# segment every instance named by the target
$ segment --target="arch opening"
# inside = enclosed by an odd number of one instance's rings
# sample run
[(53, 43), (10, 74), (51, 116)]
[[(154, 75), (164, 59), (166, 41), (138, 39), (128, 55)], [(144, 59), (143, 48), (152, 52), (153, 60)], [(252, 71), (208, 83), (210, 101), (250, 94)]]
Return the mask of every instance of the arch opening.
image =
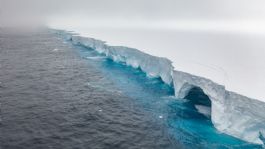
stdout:
[(200, 87), (197, 87), (195, 86), (193, 87), (189, 90), (184, 98), (188, 100), (191, 104), (198, 112), (202, 114), (208, 118), (212, 117), (211, 116), (211, 102), (210, 98), (206, 95)]

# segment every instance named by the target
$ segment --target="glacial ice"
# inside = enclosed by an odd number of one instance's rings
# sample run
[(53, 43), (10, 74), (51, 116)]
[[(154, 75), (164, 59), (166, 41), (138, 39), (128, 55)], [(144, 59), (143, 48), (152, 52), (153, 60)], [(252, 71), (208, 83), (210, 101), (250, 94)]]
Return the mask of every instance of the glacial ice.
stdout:
[(187, 95), (192, 88), (197, 87), (201, 88), (211, 101), (211, 119), (214, 125), (219, 131), (252, 143), (263, 144), (265, 133), (265, 116), (264, 112), (265, 107), (265, 103), (261, 101), (243, 96), (225, 89), (225, 86), (218, 84), (208, 79), (187, 73), (181, 71), (175, 70), (170, 60), (166, 58), (149, 55), (136, 49), (119, 46), (109, 46), (103, 41), (91, 38), (83, 37), (61, 30), (54, 31), (59, 35), (77, 45), (81, 45), (88, 48), (91, 48), (113, 60), (114, 61), (124, 63), (135, 68), (139, 68), (151, 77), (160, 77), (166, 84), (173, 85), (176, 97), (183, 98)]
[(211, 117), (211, 107), (200, 105), (195, 105), (195, 107), (198, 111), (199, 112), (205, 116), (209, 118)]
[[(170, 84), (172, 83), (172, 79), (171, 74), (173, 67), (171, 64), (172, 62), (166, 58), (156, 57), (150, 55), (142, 52), (136, 49), (126, 47), (116, 46), (109, 46), (105, 44), (105, 42), (91, 38), (82, 37), (78, 36), (72, 36), (71, 40), (74, 44), (78, 44), (86, 47), (94, 49), (99, 52), (99, 53), (104, 54), (109, 58), (117, 62), (123, 62), (130, 66), (134, 67), (135, 68), (140, 68), (149, 75), (147, 76), (154, 77), (161, 77), (161, 78), (165, 83)], [(157, 66), (155, 67), (149, 67), (153, 65)], [(67, 35), (67, 39), (69, 39), (69, 35)]]
[(193, 87), (200, 87), (206, 95), (210, 98), (211, 102), (211, 119), (214, 125), (219, 131), (239, 138), (246, 141), (260, 144), (264, 143), (259, 139), (259, 133), (265, 134), (265, 115), (262, 113), (265, 107), (265, 103), (257, 100), (246, 97), (230, 91), (225, 90), (225, 87), (214, 82), (208, 79), (196, 76), (183, 72), (173, 70), (173, 78), (175, 94), (178, 98), (184, 98)]

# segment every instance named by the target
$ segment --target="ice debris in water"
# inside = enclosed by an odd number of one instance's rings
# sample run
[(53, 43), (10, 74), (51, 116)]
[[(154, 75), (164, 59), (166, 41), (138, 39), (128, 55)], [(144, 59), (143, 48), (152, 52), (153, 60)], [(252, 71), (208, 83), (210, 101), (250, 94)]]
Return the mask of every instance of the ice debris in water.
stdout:
[(209, 118), (210, 118), (211, 114), (211, 110), (210, 107), (201, 105), (195, 105), (195, 107), (198, 111), (200, 113)]
[(166, 58), (153, 56), (136, 49), (120, 46), (109, 46), (103, 41), (85, 37), (78, 36), (66, 31), (57, 30), (54, 32), (76, 45), (81, 45), (90, 49), (94, 49), (99, 53), (116, 62), (120, 62), (135, 68), (139, 68), (149, 76), (156, 77), (160, 77), (162, 81), (174, 87), (175, 95), (178, 98), (184, 98), (192, 88), (197, 87), (201, 88), (211, 101), (211, 119), (214, 125), (219, 131), (233, 136), (249, 142), (263, 144), (263, 141), (260, 136), (265, 136), (265, 116), (264, 112), (265, 107), (265, 103), (259, 100), (254, 99), (243, 96), (225, 89), (225, 86), (218, 84), (208, 79), (187, 73), (175, 70), (170, 60)]
[(90, 56), (88, 57), (86, 57), (86, 59), (99, 60), (104, 58), (106, 57), (98, 56), (91, 56), (93, 57)]

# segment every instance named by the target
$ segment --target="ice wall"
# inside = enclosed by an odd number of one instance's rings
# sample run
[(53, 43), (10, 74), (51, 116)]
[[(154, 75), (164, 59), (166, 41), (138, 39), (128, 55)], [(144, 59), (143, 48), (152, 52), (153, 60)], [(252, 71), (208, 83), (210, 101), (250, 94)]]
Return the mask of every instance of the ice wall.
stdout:
[(151, 77), (160, 77), (166, 84), (173, 85), (175, 92), (175, 96), (179, 98), (184, 98), (193, 87), (200, 87), (203, 91), (210, 99), (212, 103), (211, 112), (211, 119), (215, 127), (220, 131), (249, 142), (261, 144), (264, 143), (265, 129), (265, 114), (262, 113), (265, 108), (265, 103), (257, 100), (246, 97), (230, 91), (227, 91), (224, 86), (218, 84), (208, 79), (183, 72), (175, 70), (172, 65), (172, 62), (166, 58), (158, 57), (147, 54), (136, 49), (119, 46), (109, 46), (104, 41), (78, 36), (69, 32), (57, 30), (55, 32), (62, 37), (76, 45), (81, 45), (85, 47), (94, 49), (100, 53), (115, 61), (124, 63), (135, 68), (139, 68)]
[[(73, 36), (72, 35), (71, 40), (74, 44), (78, 44), (86, 47), (94, 49), (99, 52), (99, 53), (104, 54), (109, 58), (117, 62), (121, 62), (126, 63), (126, 64), (135, 68), (139, 68), (143, 71), (146, 72), (149, 77), (161, 77), (161, 79), (166, 83), (171, 85), (172, 81), (171, 73), (173, 69), (172, 62), (169, 60), (165, 58), (159, 57), (155, 57), (148, 54), (142, 52), (136, 49), (126, 47), (118, 46), (109, 46), (105, 44), (105, 42), (91, 38), (87, 38), (78, 36)], [(69, 35), (67, 35), (67, 38), (69, 38)]]
[(208, 79), (192, 75), (184, 72), (173, 70), (173, 76), (172, 74), (174, 84), (175, 96), (179, 98), (184, 98), (189, 92), (193, 87), (200, 87), (203, 91), (210, 99), (212, 104), (211, 111), (211, 119), (214, 125), (219, 131), (236, 137), (246, 141), (260, 144), (264, 143), (261, 138), (265, 133), (265, 115), (263, 112), (265, 108), (265, 103), (260, 101), (243, 96), (230, 91), (225, 90), (225, 87), (216, 83)]

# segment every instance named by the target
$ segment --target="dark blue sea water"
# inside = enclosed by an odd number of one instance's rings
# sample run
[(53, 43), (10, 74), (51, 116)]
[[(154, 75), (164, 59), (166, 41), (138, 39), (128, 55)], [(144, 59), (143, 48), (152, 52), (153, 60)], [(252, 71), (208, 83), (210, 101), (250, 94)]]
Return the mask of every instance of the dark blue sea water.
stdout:
[(197, 99), (202, 101), (203, 99), (207, 102), (205, 105), (211, 106), (206, 100), (210, 102), (207, 96), (206, 96), (201, 92), (195, 92), (185, 99), (178, 99), (174, 97), (174, 91), (172, 87), (163, 83), (160, 78), (150, 78), (143, 72), (139, 69), (133, 68), (122, 63), (115, 62), (99, 54), (94, 50), (79, 45), (75, 45), (81, 57), (92, 63), (118, 87), (123, 94), (132, 98), (133, 102), (137, 104), (142, 109), (150, 114), (150, 117), (154, 118), (156, 123), (161, 124), (165, 130), (166, 135), (172, 140), (172, 143), (181, 144), (182, 147), (187, 148), (207, 148), (211, 149), (216, 148), (243, 148), (247, 149), (254, 148), (262, 148), (261, 146), (248, 143), (228, 135), (218, 132), (214, 127), (209, 117), (206, 116), (198, 112), (194, 105), (198, 103)]
[(219, 133), (213, 126), (209, 118), (201, 114), (195, 109), (194, 104), (201, 104), (211, 106), (206, 96), (196, 89), (185, 99), (175, 99), (172, 87), (165, 84), (158, 78), (149, 78), (141, 70), (126, 66), (108, 59), (93, 50), (67, 42), (46, 30), (19, 33), (14, 30), (0, 29), (0, 149), (180, 149), (184, 148), (209, 149), (243, 148), (247, 149), (262, 148), (261, 146), (248, 143), (227, 135)]

